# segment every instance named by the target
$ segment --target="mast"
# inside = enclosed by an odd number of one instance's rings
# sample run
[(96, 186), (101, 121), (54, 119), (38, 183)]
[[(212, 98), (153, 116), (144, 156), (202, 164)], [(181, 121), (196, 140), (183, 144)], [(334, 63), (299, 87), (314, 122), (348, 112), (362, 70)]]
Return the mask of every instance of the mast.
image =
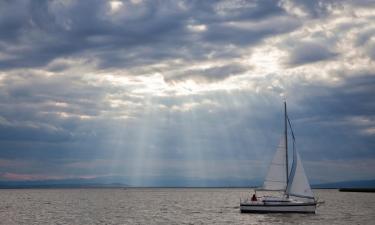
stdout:
[[(285, 138), (285, 146), (286, 162), (286, 182), (288, 185), (288, 146), (287, 129), (287, 110), (286, 101), (284, 101), (284, 116), (285, 128), (284, 132)], [(287, 196), (288, 197), (289, 197), (288, 193)], [(285, 191), (286, 193), (286, 190)]]

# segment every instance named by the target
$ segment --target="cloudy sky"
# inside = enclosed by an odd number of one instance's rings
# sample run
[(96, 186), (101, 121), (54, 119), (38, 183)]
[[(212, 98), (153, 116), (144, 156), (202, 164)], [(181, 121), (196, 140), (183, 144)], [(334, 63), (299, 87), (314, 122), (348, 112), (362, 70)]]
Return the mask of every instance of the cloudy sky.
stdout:
[(283, 99), (287, 98), (289, 115), (297, 137), (297, 145), (308, 176), (313, 183), (349, 180), (375, 179), (375, 0), (329, 0), (325, 1), (299, 0), (239, 0), (217, 1), (179, 0), (92, 0), (88, 1), (60, 0), (1, 0), (0, 5), (0, 180), (29, 180), (108, 177), (133, 185), (167, 184), (176, 183), (202, 185), (213, 183), (227, 185), (254, 180), (262, 180), (283, 132)]

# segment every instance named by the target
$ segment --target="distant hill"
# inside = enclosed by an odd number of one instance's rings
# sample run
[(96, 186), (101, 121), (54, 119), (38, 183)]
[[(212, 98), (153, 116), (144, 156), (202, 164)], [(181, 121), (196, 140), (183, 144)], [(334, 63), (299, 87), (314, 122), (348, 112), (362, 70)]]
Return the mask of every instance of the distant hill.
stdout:
[[(143, 181), (142, 184), (133, 184), (129, 185), (126, 178), (122, 177), (100, 177), (102, 178), (82, 179), (72, 179), (50, 180), (20, 181), (0, 181), (0, 189), (9, 188), (97, 188), (135, 187), (226, 187), (230, 188), (235, 187), (241, 187), (248, 188), (261, 186), (262, 180), (225, 179), (214, 179), (210, 180), (206, 179), (197, 179), (169, 178), (148, 179)], [(375, 188), (375, 180), (360, 180), (358, 181), (348, 181), (329, 183), (314, 184), (311, 188)]]
[(110, 180), (99, 178), (95, 178), (91, 179), (72, 179), (50, 180), (46, 180), (24, 181), (0, 181), (0, 189), (13, 188), (80, 188), (110, 187), (125, 187), (128, 185), (118, 182), (114, 182)]
[(375, 188), (375, 180), (360, 180), (356, 181), (347, 181), (331, 183), (327, 183), (312, 185), (313, 188)]
[(228, 179), (201, 179), (197, 178), (193, 179), (173, 178), (157, 178), (144, 180), (139, 184), (128, 184), (126, 178), (122, 177), (101, 177), (103, 178), (83, 179), (71, 179), (49, 180), (21, 181), (0, 181), (0, 189), (13, 188), (89, 188), (122, 187), (226, 187), (230, 188), (235, 187), (255, 187), (262, 183), (258, 180)]

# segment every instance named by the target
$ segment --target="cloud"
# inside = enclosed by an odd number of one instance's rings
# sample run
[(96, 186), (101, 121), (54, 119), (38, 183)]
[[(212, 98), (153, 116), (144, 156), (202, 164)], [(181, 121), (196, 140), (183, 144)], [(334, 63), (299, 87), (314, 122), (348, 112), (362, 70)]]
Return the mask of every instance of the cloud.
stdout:
[(165, 79), (168, 81), (184, 80), (187, 79), (201, 80), (205, 81), (206, 80), (210, 81), (215, 80), (222, 80), (230, 76), (240, 74), (246, 71), (246, 68), (240, 65), (234, 65), (236, 64), (232, 65), (227, 65), (214, 67), (199, 69), (193, 69), (181, 72), (180, 74), (173, 74), (172, 77)]
[(290, 53), (289, 64), (293, 66), (304, 65), (302, 64), (312, 63), (325, 60), (331, 59), (336, 56), (337, 56), (337, 54), (331, 51), (326, 47), (318, 43), (310, 42), (306, 42), (304, 43), (298, 43)]
[[(4, 12), (1, 26), (8, 31), (6, 35), (0, 37), (2, 41), (1, 50), (5, 56), (0, 64), (0, 68), (38, 67), (46, 65), (54, 59), (61, 57), (93, 57), (98, 60), (100, 68), (129, 66), (138, 62), (142, 64), (170, 58), (198, 58), (205, 57), (205, 52), (199, 52), (199, 48), (206, 48), (206, 51), (215, 51), (220, 52), (220, 47), (204, 44), (215, 41), (227, 43), (242, 44), (257, 42), (266, 36), (281, 32), (286, 32), (296, 26), (294, 21), (278, 20), (275, 16), (285, 15), (284, 10), (272, 1), (237, 2), (223, 1), (207, 4), (200, 1), (166, 1), (162, 2), (146, 1), (134, 4), (130, 1), (124, 1), (121, 8), (112, 13), (108, 2), (104, 1), (85, 2), (43, 1), (34, 2), (14, 1), (5, 1), (2, 8), (14, 8), (15, 13)], [(267, 23), (261, 26), (241, 29), (228, 25), (228, 22), (235, 22), (247, 20), (261, 21)], [(200, 24), (206, 26), (208, 30), (198, 33), (188, 28)], [(279, 21), (283, 22), (275, 26), (271, 26)], [(80, 12), (82, 11), (88, 12), (83, 16)], [(181, 49), (185, 49), (185, 53), (181, 54)], [(286, 28), (276, 29), (281, 26)]]
[(339, 5), (340, 1), (330, 0), (326, 1), (316, 0), (311, 1), (307, 0), (287, 0), (285, 1), (281, 1), (283, 6), (291, 13), (295, 14), (299, 16), (307, 16), (315, 18), (322, 17), (323, 17), (330, 13), (331, 9)]
[[(308, 88), (304, 87), (300, 87), (290, 92), (292, 93), (304, 93), (304, 97), (298, 97), (296, 109), (300, 109), (294, 115), (296, 129), (300, 136), (299, 147), (307, 158), (318, 160), (323, 158), (328, 159), (346, 159), (373, 158), (375, 143), (370, 137), (372, 137), (371, 129), (375, 126), (374, 117), (375, 106), (370, 96), (374, 95), (374, 83), (375, 79), (373, 74), (352, 73), (350, 78), (345, 79), (342, 83), (334, 85), (333, 87), (320, 85)], [(325, 135), (319, 135), (322, 131)]]

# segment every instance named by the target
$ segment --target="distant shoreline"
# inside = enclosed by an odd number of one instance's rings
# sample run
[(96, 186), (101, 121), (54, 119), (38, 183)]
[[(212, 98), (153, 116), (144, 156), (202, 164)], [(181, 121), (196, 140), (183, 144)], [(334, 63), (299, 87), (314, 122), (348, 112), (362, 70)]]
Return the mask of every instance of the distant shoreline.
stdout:
[[(151, 186), (147, 187), (143, 186), (137, 186), (115, 185), (24, 185), (18, 186), (8, 185), (10, 186), (4, 185), (6, 186), (0, 186), (0, 189), (169, 189), (167, 188), (174, 189), (250, 189), (248, 190), (256, 189), (256, 187), (235, 187), (221, 186), (211, 187), (189, 186)], [(314, 190), (338, 190), (342, 192), (375, 192), (375, 188), (347, 188), (330, 187), (326, 188), (311, 188)]]
[(373, 193), (375, 192), (375, 188), (340, 188), (339, 191), (342, 192), (364, 192)]
[[(195, 182), (196, 183), (182, 182), (166, 182), (152, 183), (150, 182), (140, 186), (129, 184), (123, 179), (119, 179), (122, 177), (114, 177), (110, 179), (74, 179), (52, 180), (40, 180), (18, 181), (0, 181), (0, 189), (63, 189), (86, 188), (199, 188), (203, 189), (226, 188), (230, 189), (234, 188), (243, 189), (257, 189), (262, 186), (262, 182), (258, 181), (252, 181), (237, 183), (213, 182), (206, 182), (205, 185)], [(316, 190), (323, 189), (341, 189), (344, 191), (356, 191), (369, 192), (375, 189), (375, 180), (359, 180), (355, 181), (347, 181), (332, 183), (324, 183), (312, 184), (311, 187)]]

